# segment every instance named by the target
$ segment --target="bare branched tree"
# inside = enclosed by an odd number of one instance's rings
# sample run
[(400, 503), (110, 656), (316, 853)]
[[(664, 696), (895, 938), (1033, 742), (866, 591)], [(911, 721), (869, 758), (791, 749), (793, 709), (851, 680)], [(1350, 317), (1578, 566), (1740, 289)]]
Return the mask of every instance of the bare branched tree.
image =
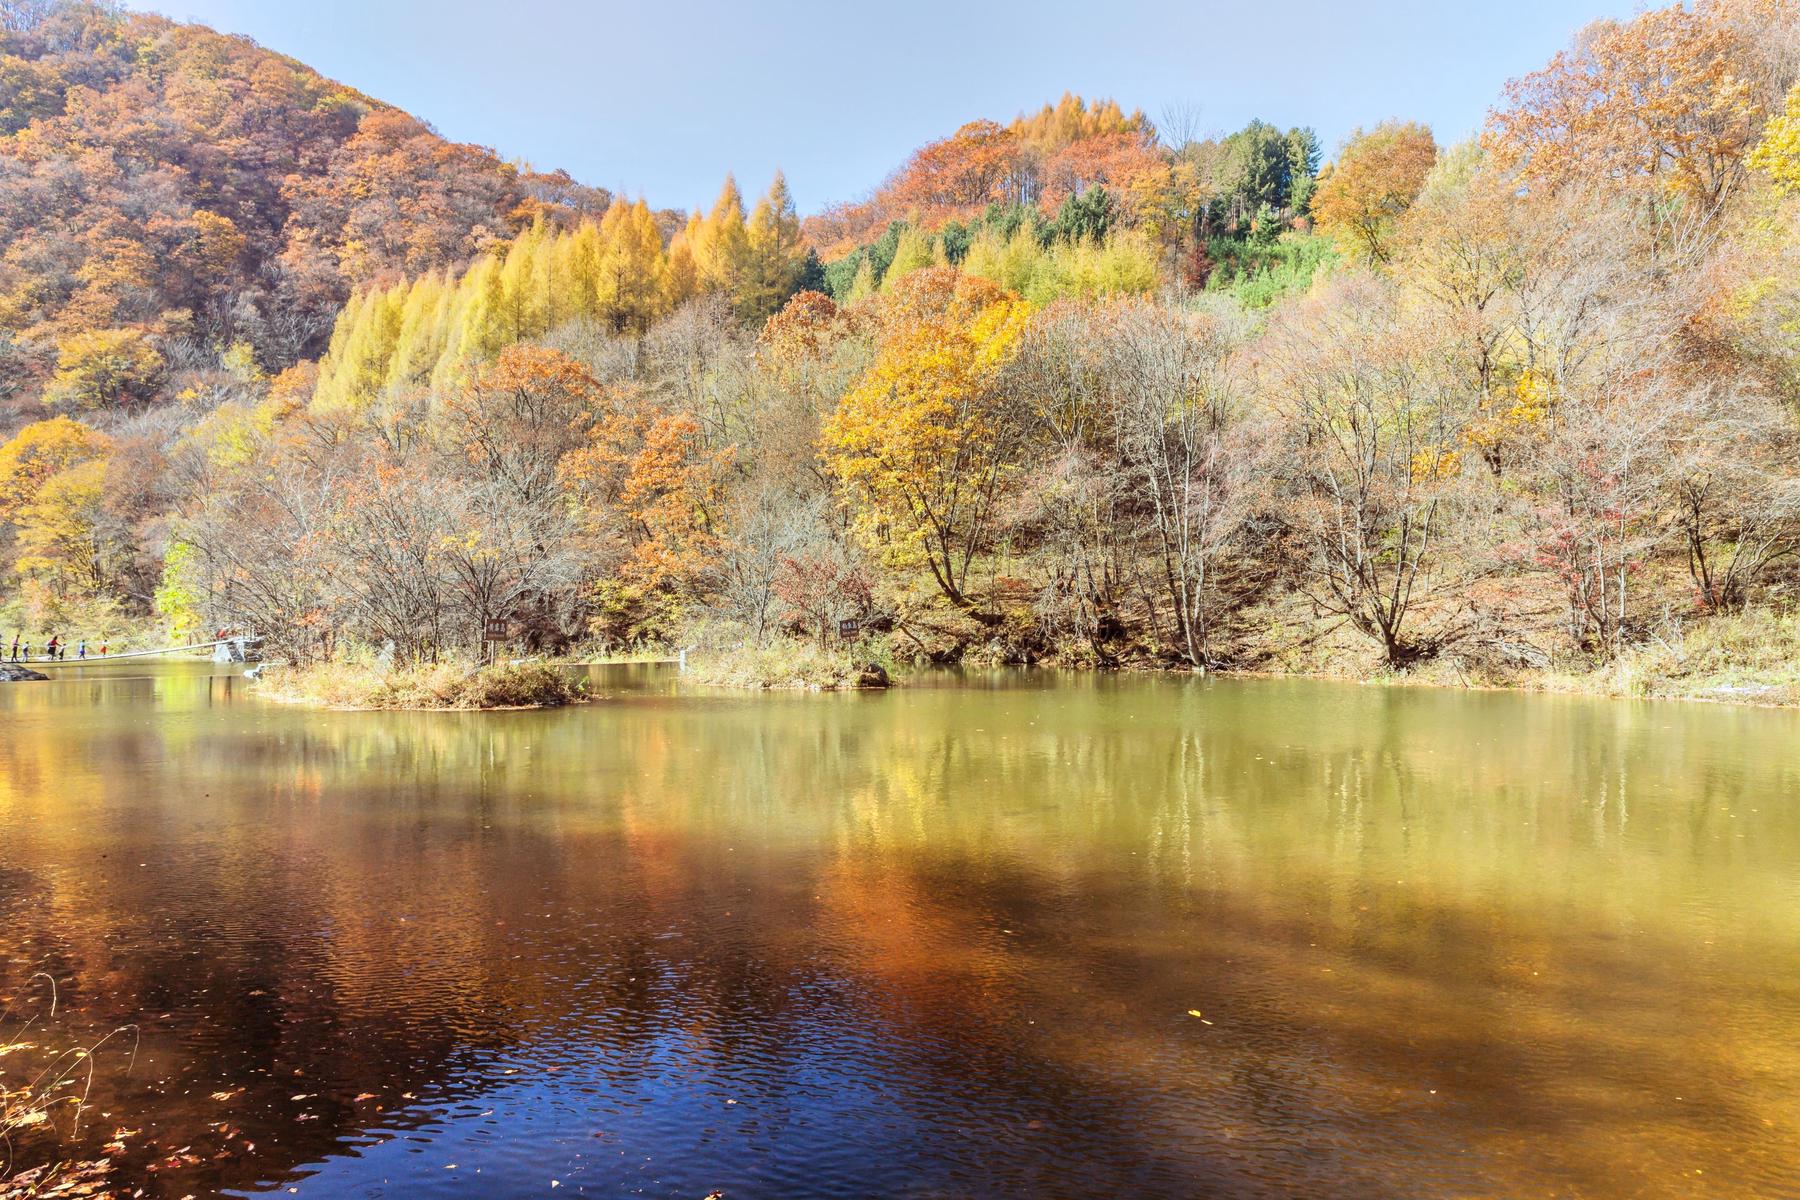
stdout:
[(1465, 505), (1467, 489), (1461, 462), (1465, 431), (1478, 399), (1453, 364), (1457, 350), (1437, 329), (1409, 313), (1391, 281), (1363, 275), (1342, 280), (1318, 298), (1283, 315), (1270, 335), (1263, 359), (1265, 395), (1284, 420), (1289, 441), (1286, 471), (1289, 517), (1307, 549), (1301, 572), (1315, 601), (1380, 643), (1387, 661), (1398, 667), (1435, 652), (1459, 631), (1467, 583), (1479, 565), (1456, 565), (1442, 552)]

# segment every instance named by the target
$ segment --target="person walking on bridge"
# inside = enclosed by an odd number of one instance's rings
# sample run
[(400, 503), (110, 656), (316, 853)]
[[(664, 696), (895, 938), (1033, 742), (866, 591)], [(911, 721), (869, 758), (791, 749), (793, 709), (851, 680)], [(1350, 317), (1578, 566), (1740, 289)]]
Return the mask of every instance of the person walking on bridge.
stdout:
[(20, 654), (21, 634), (16, 631), (11, 646), (11, 657), (14, 662), (18, 661)]
[(49, 660), (54, 661), (58, 659), (58, 650), (60, 643), (60, 635), (53, 635), (49, 641), (47, 647), (47, 652)]
[(87, 643), (85, 638), (81, 638), (78, 642), (78, 652), (77, 654), (78, 660), (84, 660), (87, 656)]

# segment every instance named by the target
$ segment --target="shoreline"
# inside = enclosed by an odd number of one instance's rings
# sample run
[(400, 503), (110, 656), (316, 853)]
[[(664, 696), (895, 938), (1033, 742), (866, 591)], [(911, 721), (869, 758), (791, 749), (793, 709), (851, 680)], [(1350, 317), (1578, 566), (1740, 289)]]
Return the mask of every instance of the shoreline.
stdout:
[[(1106, 667), (1039, 662), (993, 665), (1021, 671), (1050, 671), (1081, 675), (1181, 675), (1273, 680), (1296, 679), (1370, 687), (1577, 697), (1639, 702), (1671, 701), (1774, 710), (1800, 710), (1800, 699), (1769, 698), (1783, 690), (1779, 683), (1747, 687), (1741, 692), (1699, 690), (1632, 693), (1613, 686), (1580, 686), (1581, 675), (1539, 677), (1524, 675), (1509, 681), (1479, 680), (1425, 672), (1394, 673), (1377, 671), (1368, 673), (1326, 670), (1284, 670), (1253, 667), (1216, 667), (1205, 669), (1163, 664), (1135, 663)], [(883, 686), (828, 685), (787, 682), (743, 683), (690, 676), (683, 676), (685, 685), (716, 690), (755, 692), (839, 692), (884, 690)], [(644, 660), (596, 660), (568, 665), (601, 667), (643, 664)], [(902, 667), (887, 686), (904, 688), (909, 671)], [(941, 670), (981, 670), (966, 664), (942, 664)], [(674, 667), (677, 661), (671, 657), (660, 664)]]
[[(1753, 695), (1716, 695), (1701, 693), (1664, 693), (1632, 694), (1600, 688), (1560, 687), (1543, 681), (1493, 682), (1461, 681), (1400, 675), (1377, 675), (1364, 676), (1328, 671), (1274, 671), (1252, 668), (1218, 668), (1211, 671), (1194, 673), (1237, 678), (1280, 679), (1300, 679), (1396, 689), (1422, 689), (1571, 697), (1636, 702), (1689, 702), (1777, 710), (1800, 710), (1800, 700), (1786, 701), (1761, 699)], [(1145, 668), (1150, 671), (1182, 670), (1178, 668)], [(1780, 690), (1772, 685), (1768, 690)]]
[[(1720, 659), (1665, 647), (1669, 657), (1658, 657), (1653, 648), (1636, 651), (1603, 666), (1565, 670), (1529, 668), (1501, 673), (1446, 658), (1398, 671), (1338, 654), (1290, 667), (1256, 665), (1197, 668), (1143, 658), (1108, 666), (1046, 658), (1031, 662), (981, 661), (977, 654), (937, 665), (950, 670), (1016, 669), (1099, 675), (1161, 674), (1253, 679), (1302, 679), (1387, 688), (1421, 688), (1638, 701), (1677, 701), (1773, 710), (1800, 709), (1800, 689), (1783, 658), (1748, 661), (1741, 653)], [(420, 664), (394, 669), (355, 659), (280, 671), (255, 681), (257, 694), (271, 701), (331, 711), (525, 711), (592, 701), (586, 682), (570, 673), (610, 667), (678, 667), (679, 656), (650, 657), (641, 653), (622, 657), (573, 657), (477, 666), (465, 663)], [(824, 693), (881, 691), (906, 684), (907, 665), (888, 666), (891, 651), (864, 644), (857, 650), (823, 650), (811, 643), (776, 644), (713, 655), (694, 654), (678, 677), (681, 686), (716, 691)]]
[[(1571, 688), (1524, 681), (1516, 683), (1466, 682), (1386, 676), (1363, 677), (1333, 672), (1288, 672), (1246, 668), (1216, 668), (1205, 671), (1175, 667), (1072, 668), (1041, 664), (1020, 664), (1011, 669), (1097, 675), (1193, 675), (1238, 680), (1302, 680), (1373, 688), (1551, 696), (1627, 702), (1675, 702), (1779, 711), (1800, 711), (1800, 702), (1767, 699), (1755, 694), (1736, 695), (1660, 693), (1635, 695), (1595, 688)], [(257, 696), (274, 703), (329, 712), (500, 713), (537, 711), (590, 704), (597, 698), (590, 696), (550, 704), (472, 705), (418, 704), (360, 704), (330, 701), (304, 694), (256, 688)], [(877, 693), (905, 688), (905, 673), (885, 686), (780, 683), (746, 684), (707, 680), (686, 681), (686, 686), (717, 692), (803, 694)], [(598, 662), (575, 664), (586, 668), (638, 664)]]

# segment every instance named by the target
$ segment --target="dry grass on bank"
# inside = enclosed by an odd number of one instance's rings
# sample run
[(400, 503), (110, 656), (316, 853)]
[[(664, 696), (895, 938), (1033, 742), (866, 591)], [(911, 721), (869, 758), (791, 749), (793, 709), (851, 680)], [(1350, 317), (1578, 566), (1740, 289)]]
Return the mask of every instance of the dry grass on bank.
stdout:
[(705, 685), (763, 690), (837, 690), (880, 689), (891, 685), (886, 648), (867, 643), (843, 647), (820, 647), (814, 642), (782, 637), (759, 645), (754, 643), (690, 654), (684, 680)]
[(490, 710), (545, 708), (583, 702), (588, 698), (585, 681), (544, 662), (505, 662), (483, 667), (464, 662), (425, 663), (389, 668), (374, 662), (352, 660), (327, 662), (300, 667), (289, 666), (271, 667), (258, 684), (259, 691), (273, 699), (333, 708), (364, 710)]
[(587, 640), (575, 643), (549, 661), (565, 665), (608, 665), (655, 664), (673, 662), (678, 658), (679, 650), (665, 641), (655, 640), (639, 640), (624, 644), (599, 640)]
[[(1681, 699), (1779, 706), (1800, 706), (1800, 614), (1758, 609), (1740, 613), (1672, 619), (1609, 662), (1596, 663), (1574, 654), (1553, 654), (1537, 647), (1554, 645), (1554, 636), (1501, 635), (1459, 643), (1400, 672), (1385, 665), (1373, 643), (1338, 620), (1306, 619), (1290, 611), (1257, 613), (1260, 622), (1242, 654), (1254, 674), (1340, 678), (1384, 685), (1499, 688), (1627, 698)], [(1526, 661), (1522, 647), (1531, 647), (1533, 656)]]
[(1654, 638), (1644, 646), (1628, 651), (1611, 664), (1584, 673), (1547, 673), (1540, 682), (1547, 689), (1626, 697), (1694, 699), (1785, 706), (1800, 705), (1800, 614), (1756, 610), (1740, 614), (1717, 616), (1697, 621), (1675, 636)]

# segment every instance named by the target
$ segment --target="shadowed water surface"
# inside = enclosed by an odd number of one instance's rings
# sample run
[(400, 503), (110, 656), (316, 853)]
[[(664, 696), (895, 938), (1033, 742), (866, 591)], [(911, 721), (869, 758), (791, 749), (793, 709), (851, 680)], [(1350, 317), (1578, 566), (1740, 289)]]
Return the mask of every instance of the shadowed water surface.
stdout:
[(116, 665), (0, 690), (0, 994), (29, 1004), (53, 974), (64, 1006), (51, 1030), (75, 1040), (134, 1022), (143, 1038), (135, 1063), (109, 1047), (78, 1139), (93, 1148), (130, 1129), (120, 1175), (151, 1195), (498, 1196), (550, 1194), (765, 1197), (899, 1196), (1776, 1197), (1800, 1193), (1800, 715), (1756, 710), (1281, 682), (1009, 675), (928, 678), (886, 695), (774, 696), (679, 692), (657, 667), (598, 674), (601, 703), (555, 713), (324, 714), (257, 701), (240, 679), (180, 667), (143, 675)]

